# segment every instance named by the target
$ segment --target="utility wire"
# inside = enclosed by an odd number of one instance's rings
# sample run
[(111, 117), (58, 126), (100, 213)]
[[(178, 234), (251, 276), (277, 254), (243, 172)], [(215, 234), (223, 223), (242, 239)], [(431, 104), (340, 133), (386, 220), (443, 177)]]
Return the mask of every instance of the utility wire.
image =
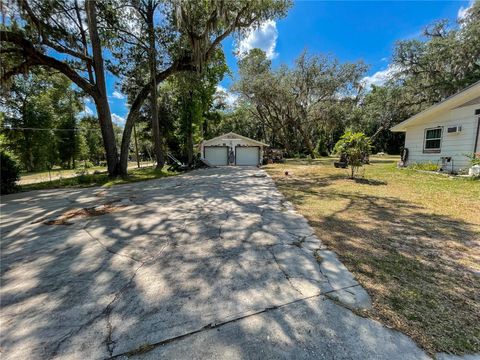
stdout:
[(21, 127), (9, 127), (7, 126), (2, 128), (5, 130), (24, 130), (43, 131), (100, 131), (100, 129), (79, 129), (81, 128), (73, 129), (69, 129), (49, 128), (41, 128)]

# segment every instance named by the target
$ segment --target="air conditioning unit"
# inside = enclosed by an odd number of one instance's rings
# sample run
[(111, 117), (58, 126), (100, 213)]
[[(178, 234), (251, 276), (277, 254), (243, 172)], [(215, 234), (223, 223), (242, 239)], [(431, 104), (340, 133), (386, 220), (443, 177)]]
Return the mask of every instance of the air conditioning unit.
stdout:
[(453, 127), (448, 127), (447, 132), (450, 133), (460, 133), (462, 130), (462, 126), (451, 126)]

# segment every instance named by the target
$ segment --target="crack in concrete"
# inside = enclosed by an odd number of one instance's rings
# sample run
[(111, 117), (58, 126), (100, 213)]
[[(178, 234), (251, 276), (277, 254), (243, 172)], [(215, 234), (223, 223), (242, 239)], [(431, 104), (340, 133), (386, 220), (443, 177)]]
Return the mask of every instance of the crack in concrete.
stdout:
[[(354, 296), (355, 296), (355, 293), (352, 292), (346, 289), (345, 291), (349, 293)], [(357, 286), (359, 286), (358, 284)]]
[(360, 283), (355, 285), (352, 285), (347, 287), (335, 290), (330, 291), (322, 294), (331, 301), (335, 303), (335, 304), (344, 308), (352, 312), (357, 315), (362, 317), (367, 318), (359, 309), (349, 305), (334, 297), (332, 297), (332, 294), (338, 291), (345, 291), (355, 296), (355, 294), (349, 291), (348, 290), (348, 289), (356, 287), (361, 287)]
[[(254, 312), (239, 316), (233, 319), (207, 324), (195, 330), (176, 336), (153, 343), (144, 344), (134, 349), (118, 354), (110, 356), (109, 360), (117, 359), (124, 356), (129, 357), (146, 353), (151, 351), (158, 347), (166, 345), (189, 337), (202, 332), (213, 329), (216, 329), (228, 324), (233, 323), (258, 315), (293, 305), (310, 300), (311, 299), (324, 296), (329, 299), (327, 295), (337, 291), (344, 290), (358, 285), (354, 285), (343, 288), (300, 298), (283, 304), (270, 306)], [(352, 310), (347, 308), (348, 310)]]
[(113, 332), (113, 327), (111, 323), (111, 315), (114, 303), (121, 297), (122, 293), (130, 287), (134, 280), (138, 272), (142, 267), (158, 258), (169, 244), (167, 243), (155, 254), (143, 261), (138, 260), (126, 255), (115, 252), (105, 246), (85, 229), (83, 229), (92, 239), (97, 241), (107, 252), (116, 255), (129, 258), (140, 263), (126, 284), (115, 293), (111, 302), (107, 305), (103, 311), (78, 328), (78, 329), (70, 332), (61, 339), (49, 357), (51, 359), (55, 357), (63, 344), (72, 337), (79, 333), (85, 328), (91, 325), (100, 318), (105, 317), (107, 325), (107, 333), (105, 343), (109, 356), (112, 357), (114, 349), (115, 342), (112, 338)]
[(138, 266), (129, 280), (115, 295), (111, 302), (107, 306), (104, 310), (102, 314), (106, 317), (107, 329), (107, 335), (105, 341), (106, 347), (110, 357), (112, 357), (114, 349), (115, 342), (112, 338), (113, 332), (113, 326), (111, 323), (111, 315), (113, 308), (114, 303), (118, 300), (124, 291), (130, 287), (139, 270), (147, 263), (145, 261)]
[(314, 233), (310, 233), (307, 235), (298, 235), (297, 233), (290, 231), (286, 231), (286, 233), (287, 233), (294, 237), (298, 239), (303, 238), (305, 238), (304, 242), (307, 238), (310, 237), (314, 236)]
[(108, 252), (112, 254), (128, 258), (136, 262), (138, 262), (142, 263), (142, 260), (138, 259), (135, 258), (128, 255), (117, 252), (116, 252), (105, 245), (98, 239), (91, 234), (86, 228), (81, 229), (86, 232), (92, 240), (94, 240)]
[[(320, 248), (313, 250), (314, 256), (318, 264), (318, 268), (320, 272), (326, 279), (330, 287), (333, 289), (333, 286), (329, 278), (323, 271), (321, 267), (321, 262), (324, 260), (320, 257), (322, 256), (318, 253), (322, 250)], [(357, 284), (353, 285), (355, 286), (359, 285)], [(350, 285), (348, 288), (351, 287)]]
[(108, 354), (112, 357), (114, 349), (115, 342), (112, 338), (113, 332), (113, 326), (111, 322), (111, 314), (113, 310), (113, 306), (116, 301), (120, 298), (124, 291), (128, 289), (132, 284), (139, 270), (144, 266), (149, 263), (154, 261), (165, 249), (170, 243), (166, 243), (157, 253), (141, 263), (136, 269), (131, 277), (127, 283), (115, 294), (114, 298), (107, 306), (104, 310), (103, 313), (106, 318), (107, 328), (107, 335), (105, 341)]
[(282, 267), (279, 263), (278, 260), (275, 255), (273, 250), (271, 249), (276, 245), (271, 245), (273, 246), (266, 246), (266, 247), (271, 254), (276, 264), (279, 269), (283, 274), (289, 283), (292, 288), (296, 291), (302, 295), (304, 294), (298, 289), (298, 288), (294, 286), (288, 274)]
[(52, 359), (57, 355), (60, 348), (63, 344), (66, 341), (74, 335), (74, 333), (78, 333), (84, 326), (83, 324), (77, 331), (73, 330), (63, 337), (61, 339), (57, 344), (53, 351), (51, 353), (49, 357), (49, 359)]
[(306, 240), (307, 236), (298, 236), (294, 235), (298, 240), (293, 242), (290, 244), (288, 245), (292, 245), (301, 248), (303, 247), (303, 244)]

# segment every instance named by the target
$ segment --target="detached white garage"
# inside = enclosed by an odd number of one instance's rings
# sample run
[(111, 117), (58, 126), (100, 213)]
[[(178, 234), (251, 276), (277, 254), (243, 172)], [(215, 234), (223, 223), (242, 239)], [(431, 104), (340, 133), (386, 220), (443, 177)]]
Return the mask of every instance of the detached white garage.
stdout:
[(263, 148), (269, 145), (231, 132), (230, 133), (219, 136), (209, 140), (205, 140), (200, 144), (201, 157), (212, 165), (219, 166), (233, 165), (244, 166), (254, 166), (261, 165), (263, 157)]

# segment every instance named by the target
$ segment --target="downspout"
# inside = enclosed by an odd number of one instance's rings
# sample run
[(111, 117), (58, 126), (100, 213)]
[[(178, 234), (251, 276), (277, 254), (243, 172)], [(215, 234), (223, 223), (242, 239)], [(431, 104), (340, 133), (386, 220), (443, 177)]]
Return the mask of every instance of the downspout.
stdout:
[(477, 153), (477, 149), (479, 136), (480, 130), (480, 109), (476, 109), (478, 110), (475, 110), (475, 115), (477, 115), (477, 126), (475, 142), (474, 149), (474, 153)]

